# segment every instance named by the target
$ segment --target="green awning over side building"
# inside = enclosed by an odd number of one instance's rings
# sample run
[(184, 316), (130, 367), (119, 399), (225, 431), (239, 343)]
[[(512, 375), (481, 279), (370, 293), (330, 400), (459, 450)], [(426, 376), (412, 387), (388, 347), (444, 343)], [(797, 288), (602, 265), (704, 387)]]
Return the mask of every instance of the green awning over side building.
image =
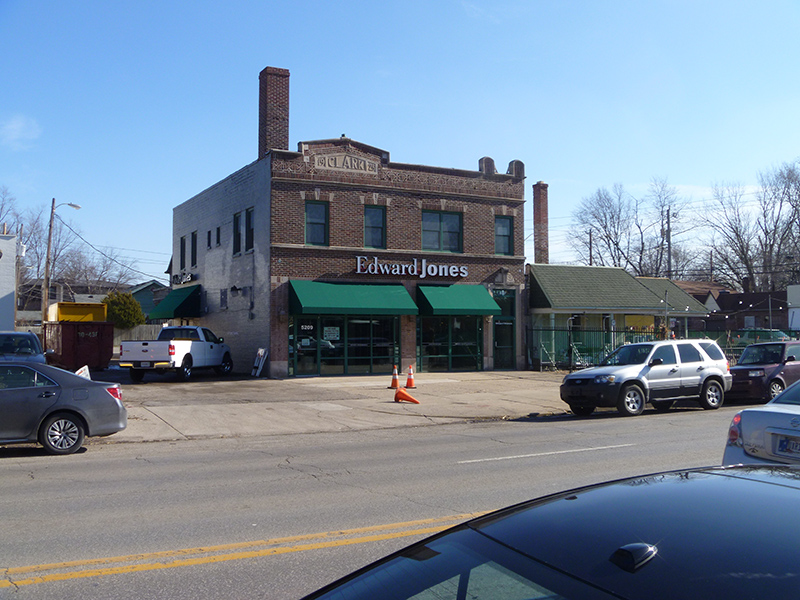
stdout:
[(290, 309), (292, 314), (379, 315), (403, 315), (418, 314), (418, 309), (406, 289), (401, 285), (371, 285), (341, 284), (300, 280), (290, 280)]
[(193, 318), (202, 316), (201, 309), (201, 284), (173, 289), (148, 315), (148, 319), (152, 320), (159, 319), (186, 318)]
[(500, 315), (502, 311), (489, 292), (484, 286), (477, 284), (459, 284), (446, 286), (418, 286), (417, 292), (420, 314), (427, 315)]

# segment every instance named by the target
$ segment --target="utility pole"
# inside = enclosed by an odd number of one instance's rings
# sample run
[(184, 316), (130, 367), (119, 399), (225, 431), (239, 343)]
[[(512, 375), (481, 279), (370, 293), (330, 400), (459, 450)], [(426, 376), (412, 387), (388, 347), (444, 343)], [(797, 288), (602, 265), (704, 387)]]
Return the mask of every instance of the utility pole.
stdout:
[(670, 279), (672, 278), (672, 262), (671, 239), (671, 226), (670, 211), (670, 207), (667, 207), (667, 273), (667, 278)]

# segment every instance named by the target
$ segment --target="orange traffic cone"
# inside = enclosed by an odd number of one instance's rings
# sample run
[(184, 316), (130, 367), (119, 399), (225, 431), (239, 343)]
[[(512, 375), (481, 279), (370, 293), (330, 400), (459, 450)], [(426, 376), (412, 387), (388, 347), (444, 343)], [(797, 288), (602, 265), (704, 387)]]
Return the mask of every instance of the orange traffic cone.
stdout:
[(392, 380), (390, 386), (386, 389), (398, 389), (399, 387), (399, 381), (397, 367), (395, 364), (392, 376)]
[(408, 372), (407, 381), (405, 387), (409, 389), (415, 389), (416, 387), (414, 381), (414, 377), (413, 370), (411, 365), (410, 364), (408, 368)]
[(402, 388), (399, 388), (396, 393), (394, 399), (395, 402), (400, 402), (405, 401), (416, 404), (420, 404), (421, 403)]

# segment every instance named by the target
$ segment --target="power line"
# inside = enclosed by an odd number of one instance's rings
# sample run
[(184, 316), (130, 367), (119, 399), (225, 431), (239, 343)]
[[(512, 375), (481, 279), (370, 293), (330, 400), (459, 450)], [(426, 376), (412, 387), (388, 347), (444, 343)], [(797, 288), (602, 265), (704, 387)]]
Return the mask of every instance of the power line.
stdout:
[(107, 259), (113, 262), (127, 270), (154, 279), (165, 281), (169, 281), (166, 277), (149, 274), (134, 268), (121, 262), (115, 258), (105, 253), (91, 243), (83, 237), (68, 224), (55, 212), (54, 216), (77, 237), (80, 239), (91, 248)]

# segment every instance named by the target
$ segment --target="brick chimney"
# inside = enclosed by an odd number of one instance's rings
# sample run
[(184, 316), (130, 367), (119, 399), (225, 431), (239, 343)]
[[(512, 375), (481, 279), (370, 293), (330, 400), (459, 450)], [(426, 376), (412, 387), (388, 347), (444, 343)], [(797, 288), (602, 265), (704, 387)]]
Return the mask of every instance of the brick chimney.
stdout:
[(549, 264), (549, 233), (548, 210), (548, 184), (540, 181), (533, 185), (534, 256), (534, 263), (541, 264)]
[(267, 66), (259, 75), (260, 90), (259, 101), (259, 138), (258, 159), (263, 158), (270, 149), (276, 149), (289, 150), (289, 70)]

